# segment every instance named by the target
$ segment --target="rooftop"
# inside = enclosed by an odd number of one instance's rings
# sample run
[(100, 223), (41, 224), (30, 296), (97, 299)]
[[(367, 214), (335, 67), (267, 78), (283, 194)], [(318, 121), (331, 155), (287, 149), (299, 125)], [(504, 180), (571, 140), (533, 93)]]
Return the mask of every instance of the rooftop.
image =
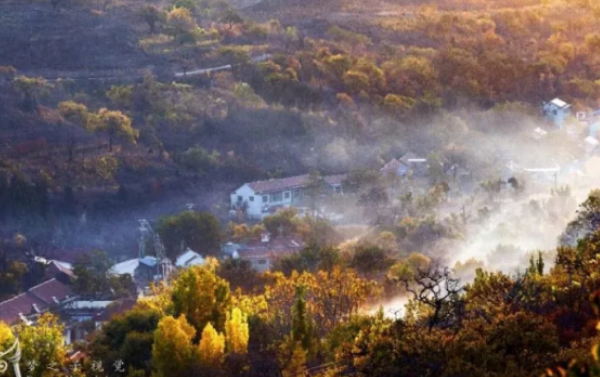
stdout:
[(135, 275), (135, 271), (138, 267), (140, 262), (141, 261), (137, 258), (129, 260), (115, 264), (111, 267), (110, 272), (111, 274), (118, 275), (130, 274), (132, 277)]
[(50, 307), (55, 305), (74, 295), (73, 291), (70, 286), (62, 283), (56, 279), (51, 279), (28, 290), (28, 291), (13, 298), (0, 303), (0, 320), (12, 325), (18, 321), (20, 314), (26, 315), (45, 311)]
[(177, 267), (188, 267), (194, 265), (204, 265), (204, 258), (198, 253), (188, 248), (188, 249), (178, 256), (175, 263)]
[(279, 237), (267, 239), (269, 241), (257, 240), (252, 240), (244, 243), (238, 248), (237, 252), (241, 259), (252, 259), (273, 257), (292, 254), (299, 251), (304, 247), (304, 243), (301, 239), (294, 237)]
[(562, 100), (558, 98), (554, 98), (550, 103), (560, 108), (566, 108), (571, 106)]
[[(309, 184), (309, 174), (302, 175), (283, 178), (251, 182), (247, 184), (255, 193), (259, 194), (276, 192), (304, 187)], [(341, 174), (337, 175), (323, 176), (324, 181), (331, 185), (339, 185), (346, 178), (346, 174)]]

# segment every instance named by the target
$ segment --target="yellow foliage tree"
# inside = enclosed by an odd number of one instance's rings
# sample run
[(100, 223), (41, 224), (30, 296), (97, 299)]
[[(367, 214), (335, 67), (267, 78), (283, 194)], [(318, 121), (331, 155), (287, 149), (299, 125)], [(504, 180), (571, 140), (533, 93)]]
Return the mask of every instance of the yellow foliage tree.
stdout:
[(210, 322), (205, 327), (202, 333), (202, 336), (199, 345), (199, 354), (200, 360), (203, 365), (215, 367), (220, 365), (224, 357), (225, 343), (224, 335), (216, 331)]
[(283, 377), (293, 377), (305, 375), (306, 367), (305, 367), (307, 356), (307, 352), (302, 347), (300, 343), (293, 341), (291, 337), (286, 337), (285, 341), (281, 345), (279, 349), (278, 359), (282, 369), (281, 373)]
[(249, 329), (246, 315), (238, 308), (235, 307), (228, 316), (225, 326), (227, 341), (227, 351), (239, 354), (244, 354), (247, 352), (249, 336)]
[(207, 259), (206, 266), (200, 267), (196, 266), (181, 272), (173, 284), (172, 298), (175, 315), (184, 314), (189, 322), (199, 332), (203, 330), (208, 322), (212, 322), (217, 329), (222, 330), (226, 319), (226, 314), (230, 307), (231, 299), (228, 282), (221, 278), (216, 276), (214, 263)]
[(10, 326), (3, 322), (0, 322), (0, 352), (4, 351), (5, 350), (13, 344), (15, 338)]
[[(20, 342), (22, 359), (45, 368), (36, 368), (28, 374), (31, 376), (37, 377), (58, 376), (62, 374), (58, 372), (65, 368), (67, 360), (64, 345), (63, 333), (64, 327), (58, 323), (58, 318), (49, 313), (44, 313), (38, 320), (36, 326), (29, 326), (24, 324), (17, 326), (16, 333)], [(46, 368), (46, 366), (53, 365), (57, 371), (55, 372)]]
[(154, 335), (154, 342), (152, 350), (153, 362), (156, 377), (184, 375), (185, 368), (189, 366), (193, 358), (194, 352), (192, 344), (192, 340), (196, 333), (195, 329), (187, 322), (185, 316), (182, 315), (176, 319), (171, 316), (164, 317), (160, 321)]

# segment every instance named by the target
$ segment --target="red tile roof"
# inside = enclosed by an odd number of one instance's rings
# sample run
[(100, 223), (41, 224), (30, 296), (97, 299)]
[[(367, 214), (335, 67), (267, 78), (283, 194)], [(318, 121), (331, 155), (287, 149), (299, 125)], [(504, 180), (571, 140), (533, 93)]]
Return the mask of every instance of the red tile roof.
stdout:
[(26, 292), (13, 298), (0, 303), (0, 320), (11, 325), (19, 321), (19, 314), (28, 315), (38, 312), (42, 312), (57, 304), (53, 299), (54, 298), (59, 301), (62, 301), (69, 297), (74, 295), (73, 291), (70, 286), (66, 285), (55, 279), (51, 279), (37, 286), (33, 287)]

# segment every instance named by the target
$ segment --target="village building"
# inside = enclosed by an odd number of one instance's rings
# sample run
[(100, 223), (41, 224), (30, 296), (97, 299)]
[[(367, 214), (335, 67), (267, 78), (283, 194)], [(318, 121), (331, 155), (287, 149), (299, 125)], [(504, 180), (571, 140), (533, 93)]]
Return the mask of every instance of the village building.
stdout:
[(70, 285), (63, 283), (57, 279), (53, 278), (31, 288), (22, 294), (0, 303), (0, 321), (4, 322), (12, 326), (21, 321), (28, 322), (30, 317), (38, 315), (57, 308), (62, 304), (76, 296)]
[(181, 268), (186, 268), (197, 265), (201, 266), (205, 264), (205, 259), (198, 253), (194, 251), (189, 248), (187, 248), (184, 252), (177, 257), (175, 264), (176, 267)]
[(559, 129), (563, 128), (566, 117), (571, 114), (571, 105), (558, 98), (554, 98), (553, 100), (549, 102), (543, 103), (542, 108), (543, 113), (546, 119), (547, 119), (556, 125)]
[(103, 324), (115, 316), (133, 308), (137, 299), (103, 300), (78, 300), (74, 299), (63, 304), (60, 309), (61, 316), (64, 320), (65, 330), (64, 336), (65, 344), (70, 344), (76, 341), (83, 340), (91, 331), (102, 328)]
[(277, 258), (291, 255), (298, 252), (304, 248), (304, 243), (299, 237), (289, 236), (283, 236), (272, 238), (268, 233), (264, 233), (260, 239), (255, 239), (243, 241), (238, 244), (235, 244), (230, 242), (223, 246), (223, 252), (225, 257), (249, 261), (254, 269), (259, 272), (269, 271)]
[[(249, 218), (260, 220), (265, 216), (270, 214), (282, 208), (303, 206), (306, 195), (306, 189), (310, 184), (310, 177), (307, 173), (305, 175), (251, 182), (243, 185), (231, 194), (231, 205), (232, 209), (243, 210)], [(332, 193), (343, 194), (343, 190), (342, 183), (346, 175), (332, 175), (323, 177), (323, 181)]]
[(421, 175), (427, 173), (428, 164), (427, 159), (419, 156), (412, 152), (408, 152), (398, 159), (394, 158), (387, 162), (380, 170), (383, 175), (388, 176), (409, 177), (414, 174)]

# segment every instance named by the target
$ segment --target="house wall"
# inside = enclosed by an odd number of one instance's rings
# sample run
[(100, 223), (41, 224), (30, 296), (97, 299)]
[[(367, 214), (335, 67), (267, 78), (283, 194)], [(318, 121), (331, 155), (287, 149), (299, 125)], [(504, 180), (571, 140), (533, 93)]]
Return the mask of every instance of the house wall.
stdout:
[(233, 208), (239, 207), (245, 204), (247, 205), (247, 215), (252, 218), (261, 219), (262, 217), (262, 211), (263, 205), (262, 196), (256, 195), (252, 189), (246, 184), (245, 184), (231, 194), (231, 204)]
[[(262, 210), (266, 207), (269, 209), (276, 206), (283, 207), (289, 207), (301, 204), (305, 197), (303, 188), (298, 188), (262, 194), (255, 193), (249, 185), (245, 184), (230, 195), (231, 204), (232, 208), (239, 208), (246, 205), (246, 212), (249, 217), (255, 219), (261, 219), (268, 213)], [(343, 194), (343, 188), (341, 184), (329, 185), (332, 193)]]
[(545, 116), (551, 120), (556, 125), (560, 128), (562, 128), (565, 119), (570, 113), (570, 108), (559, 108), (551, 103), (547, 103), (549, 104), (544, 105), (544, 110)]
[(270, 270), (272, 264), (270, 258), (265, 258), (261, 259), (255, 258), (251, 258), (253, 259), (248, 259), (251, 263), (252, 266), (256, 271), (261, 273)]

